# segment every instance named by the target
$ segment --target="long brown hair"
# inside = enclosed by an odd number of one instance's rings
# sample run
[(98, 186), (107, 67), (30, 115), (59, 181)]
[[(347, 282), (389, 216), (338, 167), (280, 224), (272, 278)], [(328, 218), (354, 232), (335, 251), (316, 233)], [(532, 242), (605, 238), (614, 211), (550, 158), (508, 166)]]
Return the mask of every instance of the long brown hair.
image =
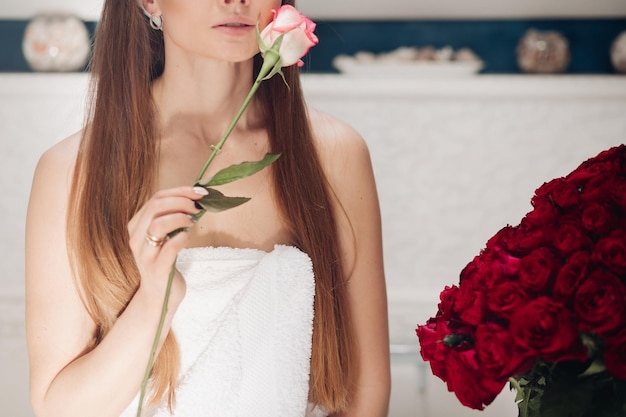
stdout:
[[(134, 0), (106, 0), (98, 26), (91, 65), (92, 79), (92, 99), (77, 159), (67, 220), (69, 253), (84, 303), (96, 325), (92, 348), (107, 334), (138, 288), (140, 277), (128, 243), (127, 222), (154, 191), (159, 145), (154, 106), (151, 96), (151, 83), (163, 72), (164, 52), (162, 32), (151, 29), (142, 11)], [(297, 68), (289, 67), (283, 69), (289, 88), (277, 76), (262, 83), (256, 97), (261, 104), (272, 151), (284, 154), (272, 167), (273, 179), (283, 216), (295, 239), (294, 244), (311, 257), (316, 280), (315, 308), (310, 388), (310, 400), (333, 412), (346, 410), (351, 398), (356, 376), (345, 277), (342, 268), (331, 190), (322, 170), (312, 137)], [(174, 335), (170, 332), (155, 362), (151, 377), (152, 399), (157, 401), (167, 394), (168, 404), (172, 405), (179, 360), (178, 350)], [(261, 60), (258, 55), (255, 59), (255, 73), (260, 68)], [(294, 0), (284, 0), (283, 4), (294, 4)]]

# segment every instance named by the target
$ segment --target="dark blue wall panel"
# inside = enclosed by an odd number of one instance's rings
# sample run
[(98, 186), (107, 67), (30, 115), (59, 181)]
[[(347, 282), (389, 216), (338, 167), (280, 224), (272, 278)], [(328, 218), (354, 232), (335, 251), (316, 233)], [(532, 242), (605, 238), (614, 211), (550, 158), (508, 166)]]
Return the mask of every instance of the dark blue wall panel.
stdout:
[[(338, 20), (318, 21), (317, 32), (321, 43), (313, 48), (305, 60), (304, 70), (310, 72), (334, 72), (331, 59), (338, 54), (353, 54), (358, 51), (385, 52), (404, 46), (423, 46), (430, 45), (439, 48), (449, 45), (454, 48), (470, 47), (486, 62), (484, 73), (519, 73), (516, 62), (515, 51), (518, 41), (527, 29), (558, 30), (569, 40), (572, 60), (567, 73), (614, 73), (609, 56), (610, 46), (619, 33), (626, 30), (626, 17), (618, 19), (471, 20), (377, 21), (344, 21)], [(21, 52), (21, 41), (27, 20), (0, 20), (0, 72), (30, 72)], [(95, 22), (86, 22), (91, 32), (95, 26)]]

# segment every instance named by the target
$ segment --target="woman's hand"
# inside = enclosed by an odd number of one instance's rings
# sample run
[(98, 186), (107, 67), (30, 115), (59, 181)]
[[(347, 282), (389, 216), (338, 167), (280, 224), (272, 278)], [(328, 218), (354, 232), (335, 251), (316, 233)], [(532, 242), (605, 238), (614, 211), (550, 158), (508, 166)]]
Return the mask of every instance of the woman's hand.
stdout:
[[(195, 201), (206, 195), (206, 190), (201, 187), (186, 186), (159, 191), (147, 201), (128, 223), (129, 241), (141, 278), (140, 286), (135, 297), (140, 297), (157, 311), (161, 308), (170, 272), (178, 254), (188, 241), (188, 236), (186, 232), (195, 222), (195, 215), (200, 211), (195, 205)], [(183, 299), (185, 292), (185, 281), (179, 273), (175, 272), (169, 302), (171, 307), (177, 306)]]

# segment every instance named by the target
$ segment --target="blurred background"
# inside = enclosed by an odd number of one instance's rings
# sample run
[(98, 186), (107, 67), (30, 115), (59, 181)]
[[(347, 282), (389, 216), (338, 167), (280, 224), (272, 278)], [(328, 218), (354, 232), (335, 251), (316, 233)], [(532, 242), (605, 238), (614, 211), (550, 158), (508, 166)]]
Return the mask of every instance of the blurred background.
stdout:
[[(445, 285), (457, 284), (459, 272), (503, 225), (516, 225), (528, 210), (533, 191), (544, 182), (567, 174), (584, 160), (626, 140), (626, 3), (622, 0), (441, 0), (437, 1), (397, 0), (392, 3), (370, 0), (300, 0), (297, 6), (316, 21), (320, 42), (307, 57), (302, 80), (309, 105), (334, 115), (353, 125), (365, 138), (371, 150), (381, 204), (389, 301), (393, 382), (390, 417), (517, 416), (517, 411), (508, 388), (483, 412), (465, 409), (421, 360), (414, 329), (436, 313), (439, 293)], [(0, 276), (0, 415), (10, 417), (33, 417), (28, 400), (28, 371), (24, 330), (24, 220), (30, 185), (36, 161), (44, 150), (80, 128), (88, 78), (85, 68), (102, 0), (24, 0), (0, 3), (0, 257), (4, 272)]]

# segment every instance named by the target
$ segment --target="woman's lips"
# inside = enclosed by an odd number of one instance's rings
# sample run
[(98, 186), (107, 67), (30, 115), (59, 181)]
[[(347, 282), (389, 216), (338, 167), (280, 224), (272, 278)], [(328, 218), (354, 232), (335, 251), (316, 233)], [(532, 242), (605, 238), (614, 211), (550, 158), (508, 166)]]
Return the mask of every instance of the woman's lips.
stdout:
[(213, 27), (223, 33), (230, 35), (241, 35), (246, 34), (253, 30), (255, 26), (244, 23), (235, 22), (229, 23), (220, 24)]

